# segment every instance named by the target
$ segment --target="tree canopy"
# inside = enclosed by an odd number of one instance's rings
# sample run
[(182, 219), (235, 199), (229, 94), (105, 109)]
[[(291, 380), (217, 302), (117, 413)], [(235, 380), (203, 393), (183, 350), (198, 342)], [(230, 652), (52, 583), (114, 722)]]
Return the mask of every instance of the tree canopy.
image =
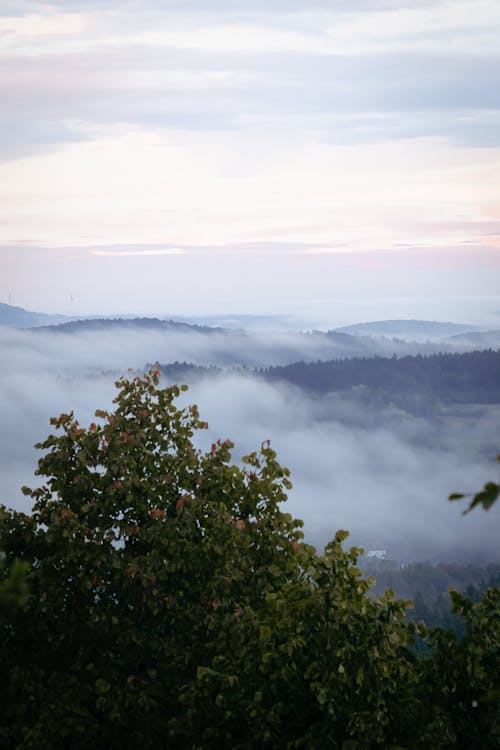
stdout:
[(30, 514), (0, 508), (0, 656), (3, 674), (0, 696), (0, 748), (187, 748), (338, 748), (344, 750), (376, 748), (494, 748), (500, 739), (498, 701), (500, 599), (498, 589), (490, 589), (478, 605), (457, 596), (455, 604), (466, 620), (466, 635), (461, 643), (446, 630), (430, 633), (433, 655), (419, 660), (411, 648), (416, 628), (405, 623), (406, 602), (396, 601), (390, 591), (378, 597), (369, 596), (370, 583), (355, 566), (360, 550), (342, 548), (348, 532), (339, 531), (321, 555), (303, 540), (302, 523), (281, 509), (290, 486), (288, 470), (281, 466), (268, 440), (238, 465), (231, 463), (231, 441), (218, 441), (205, 451), (195, 446), (194, 433), (207, 427), (195, 406), (176, 407), (179, 387), (160, 387), (158, 372), (118, 380), (114, 411), (97, 410), (96, 421), (83, 428), (71, 412), (51, 420), (56, 432), (38, 446), (43, 452), (36, 472), (46, 480), (39, 488), (23, 488), (34, 504)]

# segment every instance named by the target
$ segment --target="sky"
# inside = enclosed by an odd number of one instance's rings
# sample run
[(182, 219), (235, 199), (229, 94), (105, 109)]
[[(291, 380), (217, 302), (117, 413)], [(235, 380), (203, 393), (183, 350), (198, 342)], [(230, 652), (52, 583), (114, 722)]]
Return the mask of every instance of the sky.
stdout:
[(437, 319), (500, 326), (500, 3), (496, 0), (124, 0), (0, 1), (0, 300), (34, 310), (72, 314), (214, 315), (227, 313), (290, 314), (305, 324), (328, 327), (384, 317)]

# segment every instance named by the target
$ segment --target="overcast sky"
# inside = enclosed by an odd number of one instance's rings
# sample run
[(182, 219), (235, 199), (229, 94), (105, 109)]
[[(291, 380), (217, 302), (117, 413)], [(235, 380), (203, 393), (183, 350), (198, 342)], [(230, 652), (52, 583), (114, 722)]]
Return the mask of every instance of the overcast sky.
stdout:
[(500, 3), (496, 0), (114, 0), (31, 1), (0, 0), (0, 301), (40, 310), (69, 313), (216, 314), (227, 312), (290, 313), (326, 326), (386, 317), (415, 317), (500, 324)]

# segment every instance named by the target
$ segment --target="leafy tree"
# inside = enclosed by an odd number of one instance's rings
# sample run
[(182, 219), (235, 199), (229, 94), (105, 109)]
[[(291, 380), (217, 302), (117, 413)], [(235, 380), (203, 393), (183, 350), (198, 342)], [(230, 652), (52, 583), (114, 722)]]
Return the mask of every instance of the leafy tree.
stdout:
[(500, 746), (500, 588), (494, 587), (487, 590), (480, 602), (474, 604), (464, 596), (451, 591), (453, 613), (463, 616), (465, 623), (465, 636), (459, 641), (452, 631), (434, 627), (428, 633), (428, 644), (434, 651), (433, 658), (420, 662), (421, 672), (419, 687), (422, 709), (421, 720), (427, 730), (415, 747), (428, 748), (430, 738), (435, 737), (432, 746), (436, 748), (459, 748), (465, 750), (491, 750)]
[(3, 560), (0, 560), (0, 612), (6, 613), (15, 611), (20, 608), (26, 603), (28, 595), (28, 589), (26, 581), (26, 575), (29, 567), (26, 563), (22, 563), (18, 560), (13, 560), (12, 564), (8, 570)]
[(29, 566), (29, 595), (21, 614), (1, 619), (1, 652), (7, 688), (0, 699), (3, 722), (0, 735), (2, 747), (243, 747), (339, 747), (351, 737), (354, 747), (390, 747), (398, 726), (396, 697), (412, 679), (404, 648), (410, 636), (403, 623), (404, 605), (388, 595), (374, 601), (365, 596), (369, 586), (355, 566), (357, 551), (344, 552), (341, 545), (346, 533), (339, 533), (321, 557), (302, 540), (301, 523), (279, 509), (290, 483), (268, 442), (245, 458), (242, 469), (230, 463), (231, 442), (217, 442), (207, 453), (193, 447), (193, 432), (206, 426), (194, 406), (179, 410), (174, 404), (179, 388), (159, 388), (157, 372), (138, 378), (119, 380), (115, 412), (97, 411), (99, 421), (83, 429), (70, 413), (51, 420), (58, 433), (37, 446), (45, 451), (37, 470), (47, 481), (38, 489), (23, 489), (35, 502), (31, 515), (2, 509), (0, 540), (7, 564), (16, 559)]
[[(84, 429), (70, 412), (52, 420), (56, 433), (37, 446), (44, 451), (37, 468), (46, 483), (24, 492), (35, 502), (31, 514), (0, 510), (0, 548), (4, 554), (0, 577), (0, 591), (4, 590), (18, 565), (23, 572), (23, 593), (15, 606), (0, 607), (0, 661), (3, 673), (0, 700), (0, 748), (51, 750), (66, 748), (184, 748), (189, 749), (326, 748), (355, 750), (448, 745), (433, 743), (433, 732), (439, 724), (450, 739), (458, 707), (439, 699), (439, 683), (447, 696), (460, 681), (464, 651), (443, 636), (432, 659), (420, 663), (408, 648), (415, 627), (404, 624), (405, 602), (395, 601), (390, 591), (378, 598), (368, 597), (371, 579), (364, 579), (356, 565), (359, 549), (343, 550), (346, 532), (339, 532), (321, 555), (303, 541), (302, 524), (280, 509), (291, 483), (267, 441), (238, 466), (231, 463), (231, 442), (218, 440), (207, 452), (195, 447), (193, 433), (206, 427), (194, 405), (180, 410), (174, 403), (179, 387), (159, 388), (157, 370), (145, 376), (119, 379), (114, 412), (96, 411), (97, 420)], [(480, 666), (471, 695), (487, 695), (498, 661), (498, 646), (490, 617), (475, 609), (482, 619), (479, 640), (471, 634), (468, 654), (479, 648)], [(473, 725), (466, 697), (461, 703), (460, 732)], [(486, 715), (494, 743), (500, 738), (490, 710)], [(487, 612), (499, 614), (497, 599)]]

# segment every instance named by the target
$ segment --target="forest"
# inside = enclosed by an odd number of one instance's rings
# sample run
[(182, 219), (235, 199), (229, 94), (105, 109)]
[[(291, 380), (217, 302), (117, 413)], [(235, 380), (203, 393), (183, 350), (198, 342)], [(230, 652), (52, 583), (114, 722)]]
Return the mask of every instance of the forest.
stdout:
[(491, 349), (464, 353), (443, 353), (425, 356), (421, 355), (388, 358), (378, 357), (345, 359), (311, 363), (299, 362), (284, 366), (265, 369), (262, 374), (265, 379), (286, 381), (306, 390), (321, 394), (362, 389), (374, 400), (399, 405), (410, 408), (418, 403), (422, 408), (422, 399), (427, 399), (429, 403), (458, 404), (498, 403), (500, 399), (500, 351)]
[(462, 632), (416, 624), (407, 620), (409, 601), (396, 599), (391, 591), (373, 594), (373, 579), (363, 575), (358, 563), (362, 550), (344, 546), (349, 533), (338, 530), (321, 554), (303, 540), (302, 523), (282, 509), (292, 483), (268, 440), (243, 458), (242, 467), (231, 463), (232, 442), (218, 440), (206, 451), (195, 446), (193, 436), (208, 427), (195, 406), (177, 407), (180, 387), (160, 387), (158, 369), (146, 375), (118, 379), (114, 410), (96, 410), (94, 421), (84, 428), (70, 411), (50, 420), (55, 432), (38, 445), (41, 486), (22, 490), (34, 502), (31, 513), (0, 509), (0, 654), (3, 682), (0, 697), (0, 747), (30, 749), (95, 748), (301, 748), (350, 750), (376, 748), (454, 748), (492, 750), (500, 743), (500, 590), (494, 585), (472, 599), (458, 593), (451, 594), (453, 615), (463, 620)]
[[(314, 394), (343, 393), (367, 397), (374, 402), (410, 405), (426, 397), (430, 403), (455, 404), (481, 404), (500, 403), (500, 351), (489, 349), (479, 351), (460, 353), (446, 353), (397, 357), (358, 357), (312, 362), (299, 361), (287, 365), (263, 368), (242, 367), (241, 371), (255, 374), (270, 382), (286, 382)], [(186, 362), (175, 362), (160, 365), (161, 372), (169, 378), (175, 378), (222, 373), (221, 367), (196, 365)]]

